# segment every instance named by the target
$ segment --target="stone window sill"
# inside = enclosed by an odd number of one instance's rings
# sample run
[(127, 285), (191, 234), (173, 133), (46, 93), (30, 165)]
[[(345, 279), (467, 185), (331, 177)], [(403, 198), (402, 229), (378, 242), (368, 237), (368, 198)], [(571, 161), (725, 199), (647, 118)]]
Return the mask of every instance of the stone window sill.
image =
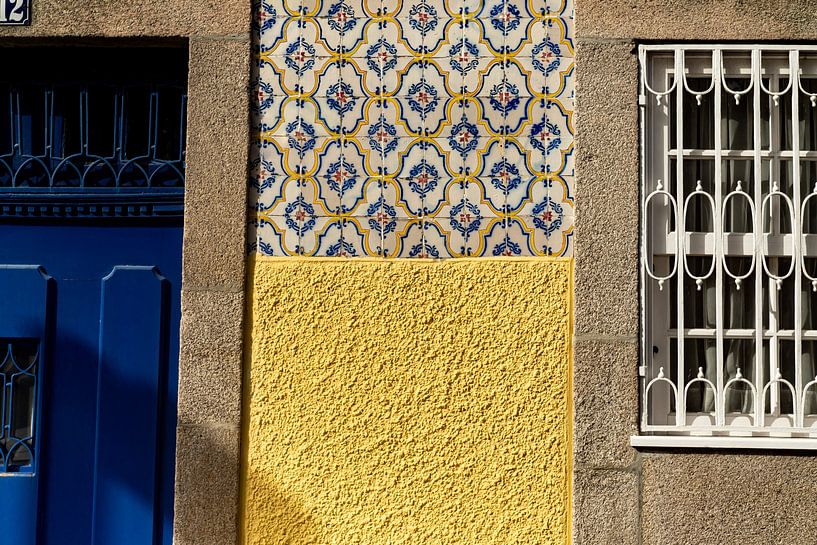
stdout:
[(757, 437), (696, 436), (641, 435), (630, 437), (630, 443), (633, 448), (704, 449), (749, 449), (772, 450), (817, 450), (817, 438)]

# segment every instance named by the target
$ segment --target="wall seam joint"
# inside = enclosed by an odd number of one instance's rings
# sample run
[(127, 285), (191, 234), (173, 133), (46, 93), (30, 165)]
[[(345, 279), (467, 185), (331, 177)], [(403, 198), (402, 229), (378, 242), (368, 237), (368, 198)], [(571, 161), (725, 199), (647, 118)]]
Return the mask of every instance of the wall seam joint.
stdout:
[(597, 342), (620, 343), (633, 343), (638, 342), (638, 337), (634, 335), (609, 335), (595, 334), (589, 333), (591, 334), (578, 334), (573, 337), (574, 342)]
[(189, 36), (189, 40), (202, 41), (245, 41), (249, 43), (251, 40), (251, 34), (249, 33), (245, 34), (241, 34), (225, 35), (193, 35)]
[(220, 293), (244, 295), (245, 288), (243, 285), (235, 287), (219, 286), (187, 285), (183, 283), (182, 292), (208, 293)]
[(241, 426), (240, 424), (213, 421), (211, 422), (186, 422), (180, 420), (177, 424), (178, 427), (189, 429), (198, 429), (225, 430), (240, 430)]

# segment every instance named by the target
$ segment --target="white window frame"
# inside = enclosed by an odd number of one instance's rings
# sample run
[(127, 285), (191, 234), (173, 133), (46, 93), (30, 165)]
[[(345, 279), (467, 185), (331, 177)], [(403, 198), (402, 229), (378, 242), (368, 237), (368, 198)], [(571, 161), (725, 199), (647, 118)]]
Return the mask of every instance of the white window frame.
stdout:
[[(808, 275), (804, 258), (817, 258), (817, 234), (803, 232), (802, 216), (817, 214), (817, 180), (800, 180), (800, 160), (817, 160), (817, 150), (799, 150), (799, 123), (792, 123), (792, 150), (781, 151), (776, 138), (781, 114), (774, 111), (781, 100), (791, 100), (791, 115), (797, 117), (801, 101), (817, 105), (817, 95), (803, 90), (801, 77), (817, 78), (817, 45), (775, 45), (653, 44), (639, 46), (641, 135), (641, 252), (642, 363), (639, 369), (641, 403), (640, 434), (631, 438), (631, 445), (644, 447), (817, 449), (817, 415), (804, 415), (804, 394), (817, 388), (817, 380), (802, 379), (802, 341), (817, 341), (817, 330), (803, 331), (797, 318), (794, 330), (778, 330), (773, 316), (764, 330), (763, 297), (783, 279), (794, 279), (794, 316), (799, 316), (802, 308), (801, 286), (817, 288), (817, 279)], [(675, 104), (676, 145), (683, 146), (684, 96), (714, 101), (714, 150), (670, 149), (670, 102)], [(717, 294), (715, 329), (684, 329), (684, 281), (678, 281), (670, 295), (671, 279), (714, 280)], [(721, 115), (724, 92), (736, 100), (751, 101), (754, 120), (749, 150), (722, 150)], [(724, 326), (723, 295), (726, 282), (754, 281), (755, 285), (755, 328), (727, 330)], [(684, 350), (686, 339), (709, 339), (715, 342), (718, 366), (714, 382), (701, 376), (685, 383)], [(724, 340), (739, 338), (754, 340), (753, 382), (724, 372)], [(684, 160), (706, 157), (714, 160), (714, 195), (699, 189), (684, 194)], [(749, 200), (753, 205), (752, 233), (725, 233), (721, 222), (726, 201), (740, 198)], [(714, 232), (696, 233), (687, 231), (685, 209), (691, 195), (708, 203), (713, 213)], [(722, 178), (723, 159), (742, 158), (753, 162), (753, 179), (744, 186), (724, 190)], [(710, 413), (686, 413), (686, 393), (693, 382), (702, 382), (714, 392), (715, 410)], [(789, 196), (773, 189), (763, 194), (763, 161), (769, 163), (769, 180), (779, 175), (780, 159), (792, 162), (793, 195)], [(752, 391), (754, 410), (750, 413), (726, 413), (726, 391), (740, 382)], [(796, 381), (791, 382), (778, 375), (777, 344), (781, 339), (794, 341)], [(764, 212), (774, 215), (789, 207), (792, 222), (792, 233), (763, 233)], [(740, 277), (725, 266), (726, 257), (739, 256), (753, 259), (751, 274)], [(710, 256), (713, 266), (709, 274), (695, 276), (687, 267), (687, 256)], [(770, 149), (763, 149), (760, 116), (762, 100), (769, 101)], [(778, 402), (781, 388), (792, 390), (794, 414), (781, 414)], [(790, 272), (770, 273), (768, 262), (776, 257), (792, 257)], [(690, 88), (688, 77), (711, 78), (708, 90)], [(675, 338), (675, 380), (670, 380), (669, 360), (670, 339)], [(726, 78), (745, 77), (747, 85), (737, 90), (726, 86)], [(669, 297), (676, 297), (676, 329), (670, 329)], [(661, 274), (651, 268), (654, 256), (669, 256)], [(763, 341), (770, 343), (769, 362), (763, 363)], [(775, 85), (778, 77), (786, 78), (792, 92)], [(801, 198), (801, 183), (813, 186), (805, 198)], [(674, 168), (675, 188), (664, 185)], [(773, 315), (777, 298), (770, 296), (769, 315)], [(770, 392), (771, 405), (766, 413), (765, 390)], [(670, 215), (674, 216), (675, 229), (670, 232)], [(761, 384), (764, 371), (771, 380)], [(652, 347), (660, 345), (657, 357)]]

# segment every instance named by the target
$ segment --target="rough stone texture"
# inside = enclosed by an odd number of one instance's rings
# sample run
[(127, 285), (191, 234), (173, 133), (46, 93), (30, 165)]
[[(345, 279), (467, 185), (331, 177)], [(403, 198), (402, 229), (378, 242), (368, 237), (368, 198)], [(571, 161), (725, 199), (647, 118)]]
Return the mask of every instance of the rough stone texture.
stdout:
[[(574, 475), (575, 499), (573, 517), (573, 545), (633, 545), (639, 543), (639, 514), (638, 475), (632, 472), (620, 470), (577, 470)], [(705, 540), (698, 543), (717, 543)], [(664, 545), (674, 542), (665, 540)]]
[[(774, 40), (817, 39), (817, 19), (813, 15), (817, 9), (817, 0), (764, 1), (760, 0), (613, 0), (609, 1), (587, 0), (577, 0), (576, 33), (579, 38), (599, 37), (613, 38), (669, 40)], [(583, 66), (579, 71), (588, 74)]]
[(638, 388), (636, 372), (637, 360), (637, 342), (602, 342), (577, 340), (574, 344), (574, 463), (577, 467), (627, 467), (633, 463), (636, 453), (629, 445), (629, 437), (638, 432)]
[[(180, 427), (178, 434), (175, 545), (209, 544), (230, 545), (237, 542), (239, 501), (238, 494), (238, 475), (240, 465), (238, 427), (241, 393), (243, 293), (245, 286), (245, 238), (247, 170), (249, 135), (249, 90), (250, 44), (247, 36), (237, 40), (209, 39), (190, 39), (188, 131), (183, 270), (183, 287), (186, 291), (180, 364), (180, 422), (226, 422), (234, 426), (225, 428)], [(206, 452), (206, 446), (195, 441), (221, 441), (225, 447), (223, 452)], [(211, 478), (209, 467), (219, 476)]]
[(256, 258), (253, 275), (252, 340), (243, 528), (247, 545), (297, 544), (498, 544), (565, 543), (569, 540), (570, 466), (570, 388), (569, 383), (571, 262), (567, 260), (498, 260), (410, 261)]
[(638, 145), (637, 66), (631, 43), (591, 43), (579, 41), (576, 52), (577, 78), (576, 193), (577, 211), (576, 234), (576, 335), (593, 334), (635, 336), (638, 328)]
[(250, 46), (248, 41), (212, 40), (193, 39), (190, 43), (188, 165), (185, 210), (183, 286), (187, 287), (243, 290), (245, 278), (245, 257), (248, 150), (249, 142), (249, 98)]
[(174, 545), (230, 545), (236, 543), (238, 518), (234, 500), (239, 495), (239, 473), (238, 466), (240, 429), (235, 427), (195, 426), (180, 425), (177, 429), (177, 458), (175, 492)]
[(141, 0), (33, 0), (32, 5), (32, 25), (28, 27), (0, 27), (0, 39), (7, 37), (31, 37), (54, 36), (88, 37), (193, 36), (246, 34), (249, 30), (251, 14), (251, 0), (178, 0), (159, 2), (145, 2)]
[(675, 544), (725, 543), (734, 544), (767, 544), (772, 543), (813, 544), (817, 535), (817, 481), (814, 476), (817, 471), (817, 458), (810, 456), (773, 456), (705, 453), (697, 454), (645, 454), (643, 462), (643, 544)]
[(180, 379), (178, 409), (178, 421), (182, 424), (218, 423), (239, 426), (241, 415), (241, 397), (244, 297), (242, 293), (195, 291), (184, 291), (182, 295), (182, 309), (181, 336), (184, 340), (181, 348), (179, 364)]

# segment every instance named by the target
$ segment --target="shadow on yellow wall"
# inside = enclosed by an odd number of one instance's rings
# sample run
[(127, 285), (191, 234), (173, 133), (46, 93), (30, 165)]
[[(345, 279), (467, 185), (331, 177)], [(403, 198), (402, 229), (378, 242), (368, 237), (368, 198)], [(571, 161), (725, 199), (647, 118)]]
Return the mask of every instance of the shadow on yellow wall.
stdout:
[(251, 350), (246, 388), (242, 536), (246, 545), (301, 544), (413, 544), (568, 543), (570, 484), (570, 363), (572, 261), (559, 259), (415, 261), (288, 259), (256, 258), (252, 264)]

